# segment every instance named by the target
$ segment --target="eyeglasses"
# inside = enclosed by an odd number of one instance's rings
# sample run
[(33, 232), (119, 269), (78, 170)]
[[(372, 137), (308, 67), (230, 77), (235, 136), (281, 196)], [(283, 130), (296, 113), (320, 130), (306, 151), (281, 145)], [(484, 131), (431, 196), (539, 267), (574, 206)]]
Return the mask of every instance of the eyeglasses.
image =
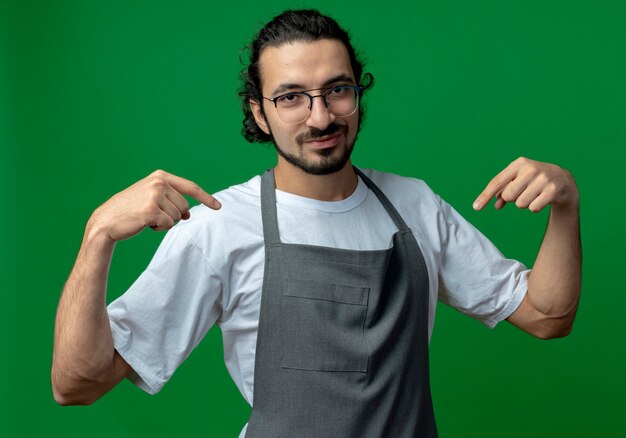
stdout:
[[(337, 117), (347, 117), (355, 113), (358, 107), (360, 94), (365, 87), (354, 85), (338, 85), (327, 89), (325, 88), (312, 89), (295, 92), (291, 92), (272, 98), (262, 97), (265, 99), (273, 102), (277, 111), (279, 117), (284, 123), (293, 124), (304, 122), (309, 117), (315, 97), (321, 97), (326, 108)], [(307, 92), (325, 90), (322, 94), (312, 95)]]

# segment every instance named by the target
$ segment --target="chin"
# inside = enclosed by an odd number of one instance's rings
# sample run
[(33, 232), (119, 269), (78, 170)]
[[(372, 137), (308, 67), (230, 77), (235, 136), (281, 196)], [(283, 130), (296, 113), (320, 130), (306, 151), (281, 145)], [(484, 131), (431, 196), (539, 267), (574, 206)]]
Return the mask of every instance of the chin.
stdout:
[(344, 168), (349, 161), (352, 150), (351, 148), (347, 149), (345, 148), (340, 150), (335, 147), (322, 150), (316, 152), (314, 157), (310, 158), (299, 155), (290, 154), (283, 151), (275, 145), (278, 154), (286, 160), (291, 165), (298, 168), (304, 172), (313, 175), (327, 175), (339, 172)]

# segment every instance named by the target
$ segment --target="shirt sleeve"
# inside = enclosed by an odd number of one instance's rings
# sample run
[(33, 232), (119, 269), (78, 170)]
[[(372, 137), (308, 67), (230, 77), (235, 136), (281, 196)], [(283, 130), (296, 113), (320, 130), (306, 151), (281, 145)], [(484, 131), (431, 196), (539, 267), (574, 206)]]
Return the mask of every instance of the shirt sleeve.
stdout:
[(221, 281), (210, 266), (203, 252), (189, 236), (176, 227), (167, 234), (149, 265), (128, 291), (108, 306), (108, 310), (115, 349), (134, 368), (129, 379), (145, 391), (152, 394), (157, 393), (169, 379), (177, 368), (188, 356), (216, 321), (220, 314)]
[(505, 258), (491, 242), (448, 204), (440, 200), (442, 213), (447, 229), (447, 238), (442, 254), (439, 271), (439, 299), (445, 303), (493, 328), (499, 322), (511, 315), (518, 308), (526, 293), (529, 270), (520, 262)]

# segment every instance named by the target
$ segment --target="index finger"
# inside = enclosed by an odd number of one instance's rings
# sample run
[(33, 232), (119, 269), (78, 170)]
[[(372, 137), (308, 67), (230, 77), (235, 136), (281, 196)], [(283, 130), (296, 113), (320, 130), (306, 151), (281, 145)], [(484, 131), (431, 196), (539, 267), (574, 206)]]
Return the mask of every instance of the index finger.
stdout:
[(512, 181), (515, 179), (517, 172), (517, 163), (512, 163), (494, 177), (476, 199), (473, 204), (473, 208), (476, 210), (481, 210), (486, 205)]
[(171, 187), (180, 193), (188, 195), (210, 208), (216, 210), (221, 208), (221, 203), (211, 195), (202, 189), (199, 185), (192, 181), (166, 172), (163, 177)]

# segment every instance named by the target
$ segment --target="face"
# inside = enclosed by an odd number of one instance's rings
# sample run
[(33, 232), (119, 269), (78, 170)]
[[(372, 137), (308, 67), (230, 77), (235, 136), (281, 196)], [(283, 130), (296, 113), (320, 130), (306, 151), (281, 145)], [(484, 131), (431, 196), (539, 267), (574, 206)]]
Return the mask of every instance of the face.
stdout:
[[(260, 102), (251, 101), (251, 106), (256, 122), (263, 131), (271, 136), (279, 155), (279, 166), (294, 166), (308, 173), (317, 175), (334, 173), (340, 170), (348, 163), (354, 144), (358, 128), (358, 111), (347, 117), (337, 117), (328, 111), (321, 97), (314, 98), (310, 115), (305, 121), (295, 124), (288, 124), (281, 120), (273, 103), (265, 99)], [(347, 50), (339, 40), (323, 39), (311, 42), (298, 42), (265, 48), (260, 56), (260, 71), (263, 96), (271, 98), (293, 91), (323, 89), (309, 92), (313, 95), (320, 94), (326, 89), (339, 85), (356, 85)]]

